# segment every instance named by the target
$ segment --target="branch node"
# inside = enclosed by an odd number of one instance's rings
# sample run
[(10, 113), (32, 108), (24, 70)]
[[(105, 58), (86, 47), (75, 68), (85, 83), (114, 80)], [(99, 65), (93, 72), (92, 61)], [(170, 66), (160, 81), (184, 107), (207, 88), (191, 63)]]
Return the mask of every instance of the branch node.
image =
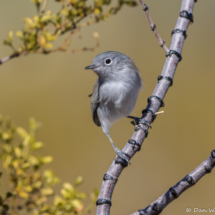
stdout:
[(210, 173), (212, 170), (212, 168), (210, 166), (206, 165), (205, 164), (205, 169), (206, 173)]
[(151, 100), (151, 98), (153, 98), (157, 99), (160, 103), (160, 107), (164, 107), (165, 105), (163, 101), (160, 97), (153, 95), (149, 97), (147, 101), (148, 101), (148, 104)]
[(155, 24), (151, 26), (150, 27), (153, 32), (156, 28), (156, 25)]
[(166, 54), (166, 57), (169, 57), (167, 56), (171, 57), (172, 55), (173, 54), (177, 56), (179, 60), (179, 63), (182, 59), (182, 57), (180, 53), (174, 50), (170, 50), (168, 54)]
[(159, 46), (162, 47), (162, 49), (165, 43), (165, 41), (163, 41), (163, 43)]
[(215, 158), (215, 151), (214, 149), (211, 153), (212, 158)]
[(165, 79), (169, 81), (170, 88), (173, 84), (173, 79), (171, 77), (167, 76), (160, 76), (162, 75), (158, 76), (157, 80), (158, 78), (158, 82), (163, 79)]
[[(141, 144), (136, 142), (137, 141), (133, 139), (129, 139), (128, 143), (133, 145), (133, 150), (135, 148), (135, 144), (138, 148), (137, 151), (140, 151), (141, 149)], [(140, 125), (140, 127), (141, 127), (141, 126)]]
[(188, 19), (190, 22), (191, 25), (194, 21), (193, 18), (193, 14), (192, 13), (188, 13), (188, 11), (184, 10), (180, 12), (180, 17), (182, 17)]
[(178, 29), (174, 29), (171, 33), (171, 37), (174, 35), (172, 34), (178, 33), (182, 33), (182, 34), (186, 40), (187, 36), (187, 35), (185, 30)]
[(142, 114), (147, 113), (151, 113), (152, 117), (152, 122), (153, 122), (156, 116), (154, 112), (152, 110), (148, 109), (144, 109), (142, 112)]
[(169, 190), (173, 197), (176, 198), (178, 197), (178, 195), (174, 188), (171, 187)]
[(187, 182), (191, 185), (195, 184), (195, 183), (192, 177), (188, 175), (187, 175), (185, 179), (186, 179)]
[(104, 181), (109, 180), (113, 180), (116, 184), (118, 179), (117, 178), (110, 175), (106, 173), (105, 173), (103, 177), (103, 178)]
[(96, 201), (96, 206), (100, 205), (107, 204), (111, 206), (112, 206), (112, 204), (110, 200), (101, 198)]
[(142, 129), (141, 125), (136, 125), (134, 130), (136, 131), (134, 132), (138, 131)]
[(143, 10), (146, 11), (149, 9), (147, 5), (144, 4), (143, 6)]
[(115, 159), (115, 164), (119, 164), (123, 167), (127, 167), (128, 165), (128, 164), (125, 160), (120, 158), (117, 156)]
[(152, 208), (153, 211), (157, 212), (157, 214), (160, 214), (162, 210), (159, 204), (157, 203), (155, 203)]

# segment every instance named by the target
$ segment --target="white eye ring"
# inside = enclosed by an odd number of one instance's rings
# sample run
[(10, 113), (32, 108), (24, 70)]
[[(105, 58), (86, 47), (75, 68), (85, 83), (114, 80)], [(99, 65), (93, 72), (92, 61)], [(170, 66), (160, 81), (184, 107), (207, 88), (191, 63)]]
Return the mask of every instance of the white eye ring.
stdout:
[(110, 65), (112, 62), (113, 61), (109, 58), (105, 60), (105, 64), (108, 65)]

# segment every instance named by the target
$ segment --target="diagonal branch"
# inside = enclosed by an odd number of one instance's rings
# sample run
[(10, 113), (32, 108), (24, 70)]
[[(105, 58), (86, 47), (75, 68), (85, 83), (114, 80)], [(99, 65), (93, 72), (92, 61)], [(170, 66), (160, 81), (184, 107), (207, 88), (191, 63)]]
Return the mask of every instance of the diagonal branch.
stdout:
[(165, 207), (178, 197), (186, 190), (197, 183), (204, 175), (211, 172), (215, 165), (215, 150), (213, 150), (208, 158), (204, 161), (194, 170), (186, 176), (180, 181), (175, 185), (172, 187), (164, 194), (155, 201), (145, 208), (134, 213), (131, 215), (155, 215), (160, 214)]
[(168, 48), (165, 44), (165, 40), (164, 42), (158, 33), (157, 28), (156, 30), (156, 26), (153, 22), (149, 12), (149, 9), (145, 4), (143, 0), (139, 0), (143, 7), (143, 9), (146, 13), (146, 15), (150, 24), (151, 29), (154, 33), (156, 37), (158, 40), (159, 44), (164, 50), (167, 55), (169, 53), (169, 49)]
[[(147, 137), (149, 127), (144, 124), (144, 120), (150, 123), (156, 118), (155, 114), (160, 108), (164, 106), (163, 100), (170, 86), (172, 86), (173, 80), (177, 65), (182, 58), (181, 53), (185, 38), (184, 33), (187, 29), (191, 21), (192, 13), (194, 5), (194, 0), (183, 0), (182, 3), (180, 16), (177, 21), (175, 29), (179, 29), (179, 31), (175, 31), (172, 38), (171, 47), (166, 59), (163, 70), (161, 74), (158, 78), (158, 82), (151, 97), (148, 100), (148, 104), (145, 110), (142, 111), (143, 115), (142, 116), (142, 124), (135, 125), (135, 131), (131, 138), (125, 146), (122, 151), (128, 155), (130, 160), (138, 150), (139, 151), (145, 138)], [(97, 202), (97, 215), (110, 215), (111, 200), (114, 189), (116, 183), (118, 178), (123, 170), (127, 166), (124, 162), (117, 157), (112, 163), (106, 174), (104, 175), (103, 182), (101, 187), (99, 196)]]

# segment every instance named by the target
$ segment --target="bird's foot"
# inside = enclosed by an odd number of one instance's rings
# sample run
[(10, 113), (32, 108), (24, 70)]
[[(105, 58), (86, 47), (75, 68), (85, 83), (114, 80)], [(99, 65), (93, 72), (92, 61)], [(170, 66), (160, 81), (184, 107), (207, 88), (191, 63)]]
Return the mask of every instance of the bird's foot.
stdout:
[(125, 155), (127, 155), (129, 157), (127, 154), (121, 151), (117, 148), (114, 148), (115, 151), (118, 157), (122, 159), (131, 165), (131, 164)]
[(149, 126), (147, 127), (151, 128), (151, 126), (149, 122), (142, 118), (141, 118), (130, 116), (127, 117), (130, 118), (134, 120), (135, 121), (130, 122), (134, 125), (143, 124)]

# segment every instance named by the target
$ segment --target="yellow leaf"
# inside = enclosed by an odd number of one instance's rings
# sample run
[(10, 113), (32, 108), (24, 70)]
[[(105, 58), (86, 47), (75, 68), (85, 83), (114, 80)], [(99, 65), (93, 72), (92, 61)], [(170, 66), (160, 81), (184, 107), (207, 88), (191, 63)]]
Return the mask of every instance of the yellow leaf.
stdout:
[(20, 137), (24, 140), (27, 135), (27, 133), (22, 127), (18, 127), (17, 126), (16, 131)]
[(19, 161), (18, 160), (14, 160), (12, 164), (15, 169), (17, 169), (19, 166)]
[(25, 21), (28, 25), (32, 25), (33, 23), (32, 19), (31, 19), (28, 17), (24, 19), (24, 23)]
[(53, 158), (51, 156), (48, 156), (41, 158), (41, 162), (44, 164), (46, 164), (52, 162)]
[(12, 156), (8, 155), (10, 156), (7, 156), (3, 164), (3, 167), (6, 168), (10, 165), (12, 160)]
[(29, 167), (30, 167), (30, 163), (29, 162), (25, 162), (22, 166), (23, 169), (25, 169)]
[(57, 206), (61, 204), (63, 204), (64, 200), (59, 196), (55, 196), (54, 201), (54, 205)]
[(3, 140), (7, 140), (10, 139), (11, 135), (7, 132), (3, 132), (2, 135)]
[(78, 176), (78, 177), (75, 182), (76, 187), (77, 186), (81, 184), (82, 182), (83, 184), (83, 177), (82, 176)]
[(20, 191), (19, 194), (20, 197), (23, 198), (27, 199), (28, 197), (28, 193), (24, 192), (25, 191)]
[(81, 202), (77, 199), (71, 201), (71, 205), (75, 208), (77, 212), (81, 212), (83, 208), (83, 206)]
[(27, 186), (23, 189), (27, 192), (32, 192), (32, 190), (33, 190), (31, 186)]
[(47, 48), (51, 49), (53, 46), (51, 43), (46, 43), (44, 47)]
[(46, 40), (44, 36), (42, 35), (41, 34), (38, 38), (38, 42), (41, 47), (44, 47), (46, 43)]
[(39, 164), (39, 160), (34, 156), (29, 156), (28, 161), (33, 165), (38, 165)]
[(35, 149), (39, 149), (43, 147), (43, 143), (41, 142), (35, 142), (34, 144), (33, 142), (32, 148)]
[(53, 189), (49, 188), (44, 188), (41, 190), (41, 194), (45, 196), (50, 195), (52, 195), (54, 193)]
[(24, 36), (22, 31), (17, 31), (16, 34), (16, 36), (20, 38), (20, 39), (24, 39)]
[(67, 8), (65, 7), (61, 12), (63, 15), (68, 16), (69, 12)]
[(15, 154), (18, 158), (22, 156), (22, 152), (20, 148), (19, 147), (15, 147), (14, 150)]
[(25, 146), (29, 145), (30, 139), (30, 135), (27, 135), (24, 140), (23, 143), (24, 147)]
[(42, 22), (47, 22), (51, 20), (53, 18), (49, 15), (43, 15), (41, 19), (39, 20)]
[(97, 7), (94, 11), (95, 14), (99, 15), (101, 12), (102, 11), (98, 8)]
[(71, 197), (71, 194), (64, 189), (61, 189), (61, 193), (64, 198), (67, 199)]
[(13, 37), (13, 31), (10, 31), (8, 35), (8, 42), (11, 43), (12, 43)]
[(16, 173), (18, 176), (23, 175), (25, 175), (24, 171), (21, 169), (17, 169)]
[(8, 144), (3, 144), (3, 149), (8, 153), (12, 152), (12, 147)]
[(63, 186), (63, 188), (71, 192), (75, 191), (74, 190), (73, 186), (69, 183), (64, 183)]

